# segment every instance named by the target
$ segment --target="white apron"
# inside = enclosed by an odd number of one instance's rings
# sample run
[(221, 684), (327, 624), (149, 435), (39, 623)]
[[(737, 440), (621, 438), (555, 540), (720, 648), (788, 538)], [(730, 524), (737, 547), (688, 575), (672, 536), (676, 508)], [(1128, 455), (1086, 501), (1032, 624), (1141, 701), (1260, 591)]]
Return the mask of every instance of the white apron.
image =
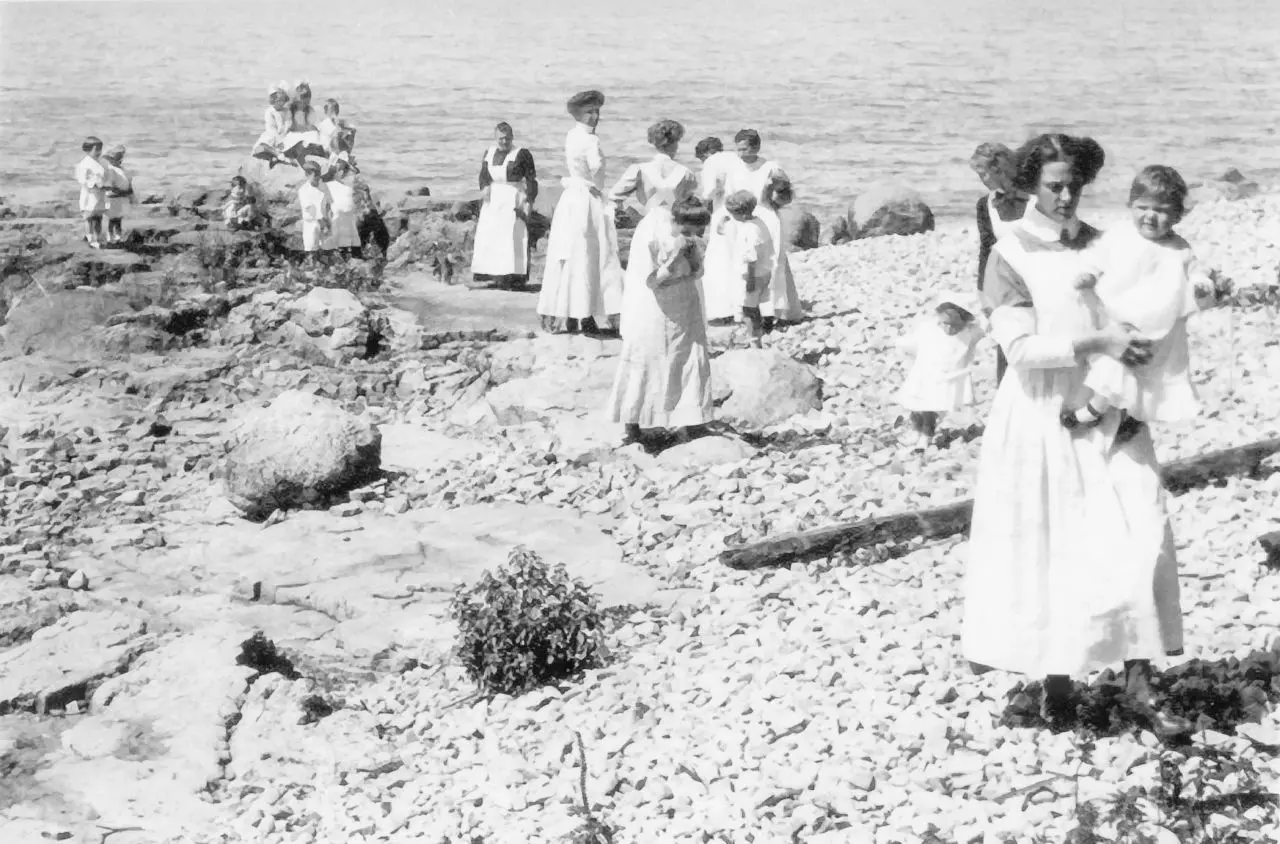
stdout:
[(499, 276), (528, 275), (528, 233), (526, 223), (515, 213), (525, 199), (525, 180), (507, 181), (509, 165), (515, 162), (523, 149), (513, 147), (501, 164), (495, 163), (497, 148), (491, 148), (486, 154), (488, 171), (493, 180), (489, 187), (489, 196), (482, 206), (476, 229), (471, 270), (473, 275)]

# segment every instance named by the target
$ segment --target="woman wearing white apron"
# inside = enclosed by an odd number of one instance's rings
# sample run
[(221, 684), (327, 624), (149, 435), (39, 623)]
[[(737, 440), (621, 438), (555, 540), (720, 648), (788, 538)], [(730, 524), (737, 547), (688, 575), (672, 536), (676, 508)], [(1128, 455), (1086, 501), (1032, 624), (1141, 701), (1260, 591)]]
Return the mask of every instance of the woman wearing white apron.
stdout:
[(538, 190), (534, 160), (529, 151), (523, 148), (513, 148), (513, 131), (509, 124), (503, 122), (496, 125), (495, 146), (486, 151), (480, 168), (479, 183), (485, 194), (476, 228), (471, 271), (474, 280), (490, 282), (499, 287), (517, 287), (527, 284), (530, 252), (527, 225)]
[(546, 266), (537, 310), (546, 329), (553, 332), (564, 330), (590, 332), (597, 330), (604, 321), (614, 328), (621, 308), (622, 278), (612, 206), (603, 195), (605, 163), (596, 130), (605, 96), (598, 91), (584, 91), (568, 100), (567, 109), (578, 123), (566, 135), (566, 165), (568, 174), (562, 181), (565, 190), (556, 206), (548, 238)]
[[(712, 218), (707, 235), (704, 269), (701, 283), (705, 314), (708, 323), (717, 324), (732, 323), (741, 316), (742, 300), (739, 279), (733, 259), (733, 244), (734, 224), (725, 206), (726, 185), (731, 173), (745, 168), (736, 153), (724, 151), (717, 138), (709, 138), (700, 143), (706, 153), (700, 177), (699, 197), (711, 204)], [(713, 147), (708, 141), (715, 142)]]
[(339, 160), (334, 164), (332, 180), (328, 182), (331, 203), (330, 208), (331, 231), (324, 241), (324, 250), (342, 250), (345, 255), (359, 250), (361, 244), (357, 224), (357, 207), (354, 188), (349, 182), (350, 167), (345, 160)]
[(761, 316), (784, 322), (799, 322), (803, 317), (803, 310), (787, 255), (787, 243), (777, 211), (780, 193), (789, 198), (790, 180), (778, 165), (759, 156), (761, 143), (759, 133), (752, 129), (743, 129), (734, 135), (741, 166), (730, 171), (726, 179), (725, 195), (745, 189), (757, 196), (756, 216), (764, 222), (776, 246), (776, 257), (769, 298), (761, 302)]

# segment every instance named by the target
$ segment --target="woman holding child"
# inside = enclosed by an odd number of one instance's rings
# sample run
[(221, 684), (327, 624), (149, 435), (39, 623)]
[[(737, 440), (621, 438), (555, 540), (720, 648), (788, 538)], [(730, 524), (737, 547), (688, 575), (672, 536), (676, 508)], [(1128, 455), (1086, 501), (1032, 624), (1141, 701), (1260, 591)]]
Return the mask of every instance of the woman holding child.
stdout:
[(1010, 365), (997, 391), (983, 437), (965, 579), (964, 654), (974, 665), (1047, 677), (1042, 713), (1053, 729), (1068, 729), (1074, 719), (1071, 678), (1124, 661), (1128, 690), (1158, 731), (1182, 730), (1186, 725), (1157, 710), (1149, 683), (1152, 658), (1181, 653), (1183, 640), (1174, 544), (1152, 440), (1145, 427), (1118, 443), (1119, 413), (1111, 413), (1098, 425), (1069, 431), (1059, 417), (1079, 400), (1084, 382), (1084, 364), (1092, 355), (1105, 355), (1133, 368), (1151, 358), (1151, 342), (1114, 323), (1097, 330), (1073, 282), (1089, 265), (1082, 252), (1099, 234), (1075, 216), (1082, 189), (1095, 179), (1104, 162), (1104, 151), (1093, 139), (1054, 134), (1038, 136), (1018, 150), (1015, 186), (1032, 196), (1024, 218), (991, 250), (982, 290), (992, 330)]

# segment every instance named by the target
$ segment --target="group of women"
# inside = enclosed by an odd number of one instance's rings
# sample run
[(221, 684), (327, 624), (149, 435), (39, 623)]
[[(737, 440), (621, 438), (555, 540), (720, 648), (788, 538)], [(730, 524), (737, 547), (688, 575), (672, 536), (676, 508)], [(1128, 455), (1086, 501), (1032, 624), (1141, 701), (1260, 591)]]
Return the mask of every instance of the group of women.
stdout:
[(1113, 410), (1096, 428), (1072, 431), (1061, 425), (1060, 414), (1082, 390), (1085, 359), (1100, 353), (1135, 368), (1151, 359), (1151, 342), (1123, 326), (1082, 333), (1077, 330), (1078, 299), (1071, 281), (1083, 267), (1084, 252), (1100, 233), (1076, 216), (1083, 189), (1095, 180), (1106, 159), (1102, 147), (1090, 138), (1048, 133), (1032, 139), (1015, 153), (995, 146), (980, 147), (973, 163), (992, 192), (979, 203), (981, 293), (1000, 352), (1000, 380), (982, 440), (964, 590), (963, 651), (977, 671), (993, 668), (1046, 677), (1041, 714), (1054, 729), (1070, 728), (1077, 713), (1070, 679), (1121, 662), (1128, 693), (1158, 732), (1185, 732), (1191, 724), (1161, 711), (1151, 686), (1153, 658), (1182, 654), (1183, 638), (1175, 548), (1153, 443), (1146, 425), (1131, 439), (1116, 438), (1121, 415)]

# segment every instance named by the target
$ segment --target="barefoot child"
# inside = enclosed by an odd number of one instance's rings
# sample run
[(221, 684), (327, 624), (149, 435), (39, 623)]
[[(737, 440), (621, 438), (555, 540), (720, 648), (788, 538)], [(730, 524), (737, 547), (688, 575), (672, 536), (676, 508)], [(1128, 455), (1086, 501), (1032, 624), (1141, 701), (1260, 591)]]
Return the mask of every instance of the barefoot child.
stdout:
[(312, 257), (322, 248), (323, 242), (330, 230), (332, 209), (332, 202), (328, 188), (321, 180), (321, 169), (319, 164), (313, 161), (308, 161), (302, 166), (307, 180), (298, 190), (304, 251)]
[(765, 222), (755, 215), (756, 198), (750, 191), (742, 190), (730, 194), (723, 203), (730, 216), (718, 224), (726, 229), (719, 234), (729, 233), (735, 275), (742, 285), (741, 305), (743, 318), (750, 327), (751, 346), (761, 348), (764, 329), (760, 304), (769, 296), (776, 255), (775, 245)]
[(1098, 323), (1111, 321), (1130, 326), (1155, 343), (1151, 361), (1132, 370), (1113, 358), (1099, 356), (1089, 359), (1085, 382), (1086, 394), (1076, 408), (1063, 409), (1062, 423), (1070, 429), (1095, 426), (1113, 406), (1124, 411), (1115, 441), (1124, 443), (1138, 432), (1145, 421), (1180, 422), (1195, 417), (1200, 403), (1190, 379), (1187, 318), (1198, 311), (1195, 295), (1210, 284), (1197, 267), (1190, 245), (1172, 230), (1184, 215), (1188, 187), (1176, 170), (1166, 166), (1144, 167), (1132, 184), (1129, 202), (1131, 219), (1108, 230), (1086, 256), (1090, 268), (1075, 281)]
[(983, 333), (975, 320), (979, 307), (976, 297), (964, 291), (941, 294), (931, 315), (918, 323), (914, 330), (897, 343), (901, 349), (914, 352), (915, 357), (898, 396), (900, 404), (909, 411), (911, 425), (916, 435), (914, 450), (925, 450), (932, 442), (941, 413), (955, 411), (974, 402), (972, 367), (976, 345)]
[(79, 207), (85, 222), (85, 240), (91, 248), (98, 249), (101, 245), (103, 215), (107, 206), (105, 191), (107, 176), (106, 169), (100, 160), (103, 149), (103, 141), (91, 135), (85, 139), (81, 146), (86, 155), (75, 167), (75, 177), (81, 188), (80, 192)]
[(123, 219), (128, 208), (132, 203), (134, 194), (131, 174), (122, 166), (126, 149), (122, 146), (117, 146), (102, 156), (107, 176), (106, 189), (106, 209), (107, 229), (106, 240), (108, 244), (119, 244), (123, 242)]

